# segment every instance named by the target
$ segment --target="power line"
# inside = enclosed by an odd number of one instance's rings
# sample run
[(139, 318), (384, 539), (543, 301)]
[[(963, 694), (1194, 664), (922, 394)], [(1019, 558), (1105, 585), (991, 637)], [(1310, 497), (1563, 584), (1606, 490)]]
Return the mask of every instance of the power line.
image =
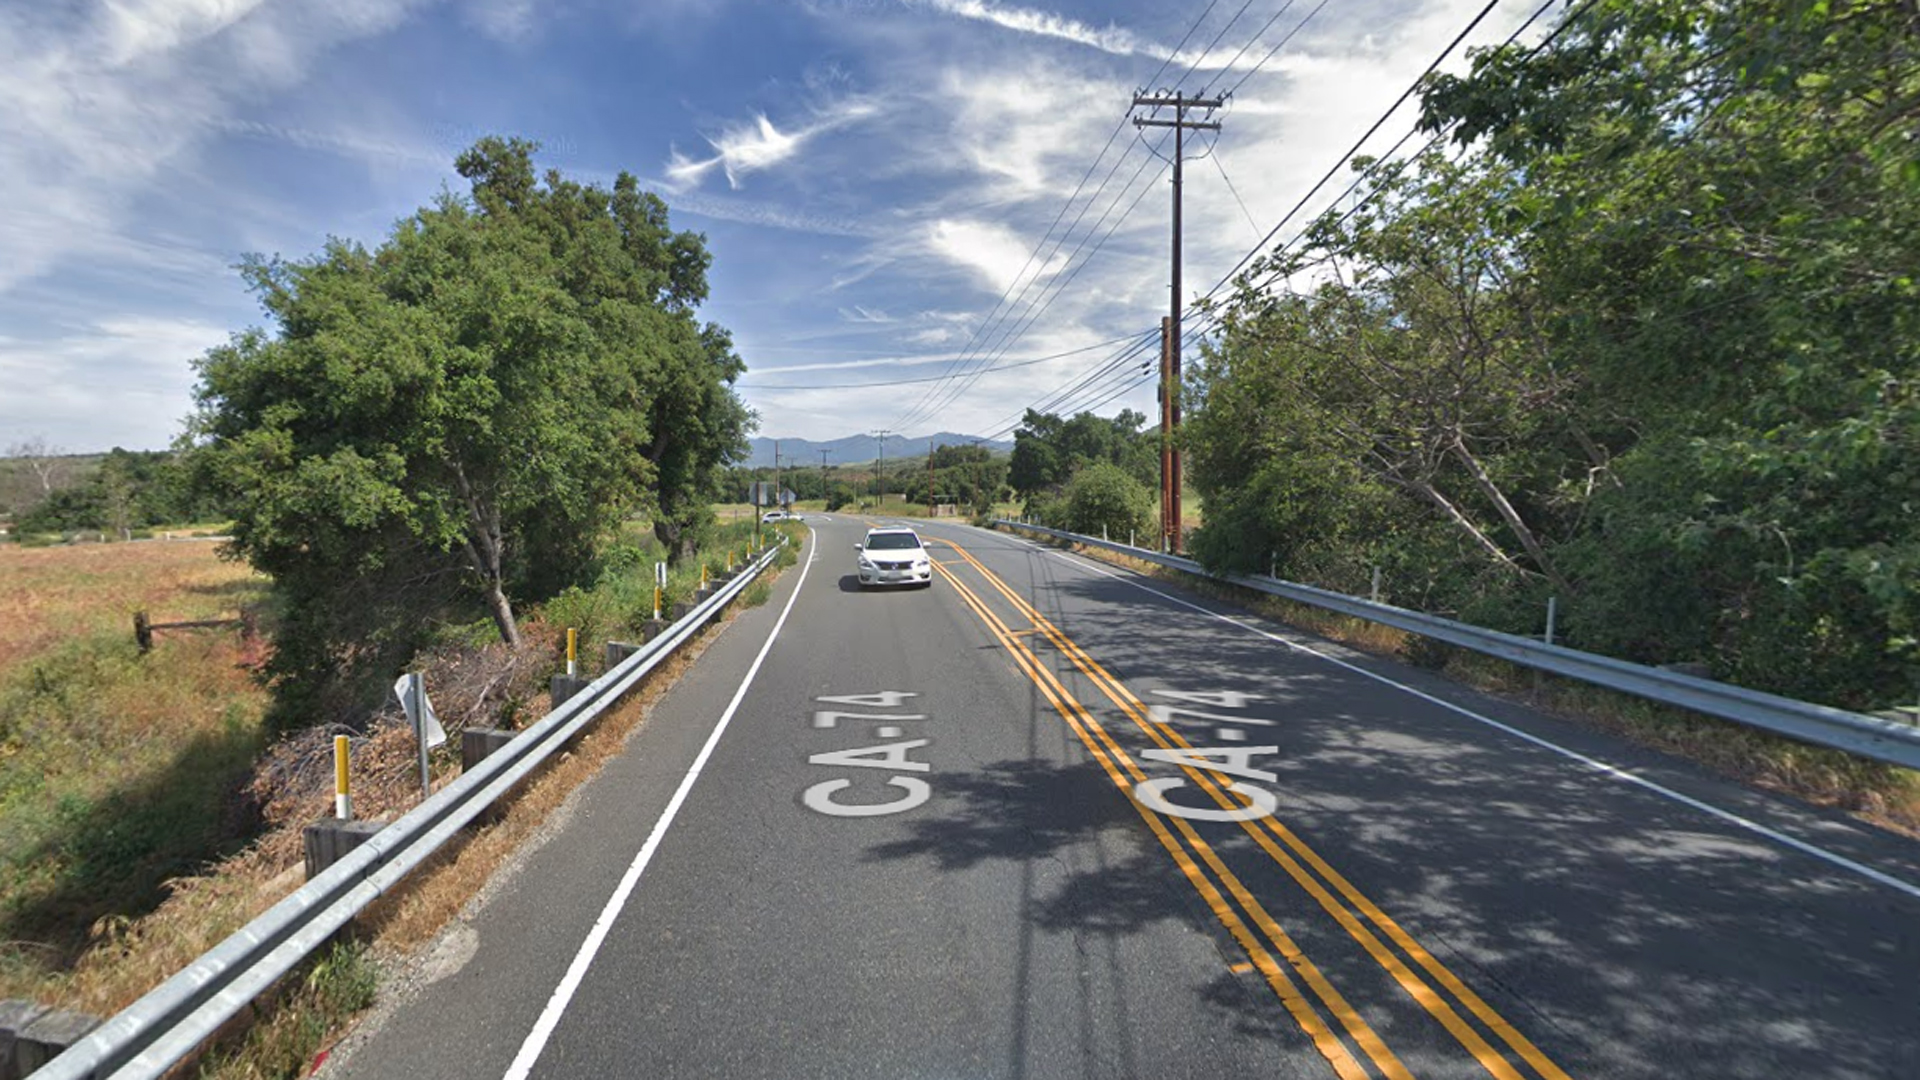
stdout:
[[(921, 415), (925, 415), (941, 407), (950, 402), (977, 382), (979, 372), (975, 372), (973, 377), (969, 378), (963, 375), (955, 376), (965, 380), (961, 383), (957, 383), (955, 389), (944, 394), (932, 393), (923, 396), (917, 407), (918, 411), (915, 415), (916, 418)], [(1319, 4), (1296, 24), (1281, 40), (1272, 47), (1252, 69), (1235, 84), (1236, 88), (1257, 72), (1282, 48), (1308, 23), (1325, 7), (1327, 0), (1322, 0)], [(1003, 319), (1001, 330), (1002, 336), (1002, 344), (998, 347), (1003, 351), (1011, 346), (1012, 342), (1017, 339), (1019, 335), (1025, 332), (1051, 304), (1052, 300), (1048, 299), (1045, 304), (1042, 304), (1036, 307), (1030, 304), (1030, 311), (1024, 319), (1026, 326), (1017, 332), (1009, 333), (1007, 329), (1006, 320)], [(1288, 2), (1284, 5), (1272, 16), (1268, 20), (1254, 36), (1228, 61), (1229, 67), (1239, 59), (1259, 36), (1263, 34), (1287, 12), (1293, 5), (1294, 0), (1288, 0)], [(1201, 17), (1189, 30), (1187, 35), (1182, 40), (1181, 46), (1176, 46), (1174, 52), (1176, 55), (1180, 47), (1184, 46), (1185, 41), (1192, 36), (1194, 31), (1204, 20), (1206, 16), (1212, 9), (1214, 4), (1210, 3), (1207, 9), (1202, 13)], [(1056, 282), (1053, 286), (1055, 299), (1059, 292), (1063, 290), (1067, 281), (1070, 281), (1072, 276), (1077, 275), (1079, 269), (1075, 269), (1074, 275), (1069, 275), (1064, 279), (1056, 278)], [(1068, 235), (1070, 235), (1072, 231), (1084, 217), (1086, 210), (1091, 208), (1092, 203), (1096, 199), (1090, 199), (1080, 215), (1076, 220), (1074, 226), (1069, 226)], [(1158, 78), (1160, 73), (1164, 72), (1168, 64), (1164, 60), (1154, 77), (1148, 80), (1149, 85)], [(1116, 162), (1114, 168), (1109, 170), (1108, 176), (1102, 180), (1102, 189), (1118, 167), (1120, 162)], [(1061, 243), (1055, 245), (1054, 252), (1057, 253), (1059, 249), (1064, 243), (1064, 235)], [(1078, 254), (1079, 248), (1076, 248), (1074, 254), (1070, 255), (1068, 261), (1071, 262), (1073, 257)], [(1080, 247), (1085, 247), (1086, 238), (1083, 237)], [(988, 349), (986, 354), (990, 357), (992, 353), (992, 349)], [(1113, 138), (1110, 136), (1108, 145), (1110, 146)], [(1043, 289), (1041, 294), (1045, 296), (1047, 290)], [(1230, 190), (1232, 187), (1230, 179), (1228, 182)], [(1186, 321), (1185, 316), (1182, 320), (1183, 326)], [(1041, 246), (1044, 247), (1045, 241), (1044, 237)], [(950, 374), (954, 369), (950, 366), (949, 370)], [(1130, 215), (1132, 209), (1130, 206), (1128, 212)], [(999, 309), (999, 305), (996, 305), (996, 313)], [(1238, 195), (1236, 190), (1234, 193), (1237, 199)], [(977, 331), (976, 338), (981, 336)], [(1094, 227), (1098, 229), (1098, 222)], [(1023, 296), (1025, 291), (1023, 287), (1022, 294)], [(1246, 9), (1243, 5), (1242, 12)], [(1076, 193), (1080, 190), (1076, 187)], [(1138, 197), (1134, 202), (1138, 203)], [(1101, 242), (1105, 243), (1105, 237)], [(982, 329), (986, 329), (984, 323)], [(1110, 237), (1112, 230), (1109, 230)], [(1121, 219), (1124, 220), (1125, 214)], [(1031, 282), (1027, 283), (1030, 287)], [(1062, 214), (1064, 217), (1064, 208)], [(1215, 38), (1217, 43), (1218, 37)], [(1257, 232), (1257, 224), (1255, 227)], [(1162, 141), (1164, 144), (1164, 137)]]
[[(1207, 56), (1251, 5), (1252, 0), (1246, 0), (1235, 14), (1222, 27), (1215, 37), (1174, 85), (1184, 85), (1200, 67)], [(1152, 86), (1151, 79), (1147, 85)]]
[[(1066, 259), (1072, 270), (1055, 276), (1023, 315), (1016, 317), (1012, 323), (1003, 321), (998, 342), (983, 349), (979, 363), (988, 363), (1011, 348), (1066, 289), (1131, 214), (1152, 186), (1152, 180), (1140, 188), (1126, 208), (1079, 262), (1075, 260), (1139, 178), (1151, 159), (1146, 159), (1135, 173)], [(922, 413), (930, 413), (946, 406), (976, 384), (983, 371), (976, 370), (958, 376), (952, 386), (930, 397), (930, 404)], [(1153, 179), (1164, 173), (1164, 168)]]
[[(1313, 197), (1340, 168), (1354, 157), (1365, 142), (1405, 101), (1484, 17), (1494, 4), (1489, 3), (1367, 131), (1252, 250), (1202, 296), (1202, 302), (1211, 298), (1247, 264)], [(1435, 133), (1419, 151), (1400, 160), (1393, 157), (1418, 130), (1412, 128), (1358, 175), (1334, 201), (1336, 205), (1370, 179), (1380, 180), (1367, 196), (1348, 208), (1334, 224), (1346, 221), (1384, 187), (1385, 179), (1380, 176), (1386, 169), (1400, 170), (1429, 151), (1445, 137), (1446, 129)], [(1527, 53), (1529, 59), (1545, 49), (1592, 7), (1596, 0), (1585, 0), (1581, 7), (1573, 11)], [(1502, 42), (1502, 47), (1510, 46), (1559, 0), (1547, 0)], [(1203, 325), (1183, 332), (1183, 336), (1204, 334), (1220, 322), (1217, 316), (1210, 316)], [(1283, 252), (1297, 241), (1299, 233), (1275, 250)], [(1258, 287), (1264, 287), (1278, 276), (1277, 272), (1268, 276)]]
[[(943, 375), (912, 379), (897, 379), (852, 383), (816, 384), (770, 384), (740, 383), (735, 386), (739, 389), (796, 391), (834, 389), (851, 389), (914, 384), (941, 381), (948, 377)], [(1054, 354), (1005, 364), (989, 369), (989, 372), (1003, 371), (1040, 364), (1073, 356), (1133, 340), (1133, 334)]]
[[(1329, 0), (1320, 0), (1316, 7), (1305, 16), (1246, 73), (1226, 91), (1226, 95), (1232, 95), (1266, 64), (1282, 48), (1326, 6)], [(1293, 5), (1290, 0), (1269, 22), (1268, 26)], [(1263, 26), (1262, 33), (1267, 28)]]
[(1028, 410), (1043, 412), (1056, 411), (1064, 404), (1084, 396), (1085, 390), (1144, 353), (1160, 335), (1157, 329), (1143, 335), (1133, 344), (1094, 366), (1077, 378), (1024, 407), (989, 430), (996, 432), (991, 438), (1019, 426)]
[(1223, 164), (1215, 154), (1209, 153), (1208, 157), (1215, 161), (1216, 167), (1231, 194), (1256, 234), (1260, 233), (1259, 228), (1251, 213), (1224, 168)]
[[(1226, 63), (1221, 70), (1224, 72), (1230, 74), (1234, 65), (1259, 38), (1292, 7), (1295, 0), (1287, 0), (1280, 8), (1278, 8), (1275, 12), (1260, 29), (1256, 31)], [(1287, 39), (1283, 39), (1281, 43), (1268, 53), (1268, 57), (1282, 45), (1284, 45)], [(1322, 0), (1321, 6), (1324, 6), (1326, 0)], [(1260, 64), (1264, 64), (1265, 60), (1264, 57)], [(1302, 25), (1308, 20), (1302, 20)], [(1294, 32), (1297, 32), (1298, 28), (1297, 26)], [(1254, 70), (1258, 70), (1258, 64)], [(1236, 88), (1239, 84), (1240, 83), (1236, 83)], [(1245, 79), (1240, 80), (1243, 83)], [(1311, 13), (1308, 18), (1312, 17)], [(1291, 34), (1288, 35), (1290, 40)]]
[(1228, 273), (1204, 295), (1208, 298), (1250, 262), (1312, 198), (1343, 167), (1356, 155), (1365, 144), (1407, 100), (1417, 92), (1420, 86), (1498, 4), (1500, 0), (1489, 0), (1476, 15), (1449, 43), (1379, 118), (1375, 120), (1354, 144), (1308, 191), (1247, 255), (1242, 257)]
[[(1090, 166), (1064, 204), (1047, 232), (1035, 246), (1034, 253), (1029, 256), (1028, 262), (1009, 284), (987, 319), (976, 330), (973, 338), (978, 338), (1011, 294), (1014, 286), (1025, 275), (1027, 267), (1032, 264), (1034, 257), (1042, 249), (1085, 186), (1086, 182), (1094, 173), (1127, 123), (1128, 115), (1123, 115), (1116, 124), (1101, 152)], [(1207, 6), (1189, 27), (1187, 31), (1161, 64), (1149, 81), (1157, 80), (1165, 71), (1173, 59), (1192, 37), (1219, 1), (1211, 0)], [(932, 410), (922, 409), (931, 394), (925, 395), (893, 424), (897, 428), (902, 427), (909, 418), (916, 419)], [(1107, 178), (1103, 178), (1102, 184), (1088, 200), (1088, 206), (1098, 199), (1099, 191), (1104, 189), (1105, 183), (1118, 168), (1120, 161), (1116, 160), (1114, 168), (1110, 170)], [(971, 338), (969, 344), (949, 367), (949, 373), (956, 371), (956, 366), (971, 347)], [(1024, 295), (1026, 287), (1031, 287), (1029, 281), (1028, 286), (1022, 287), (1020, 295)], [(1087, 208), (1083, 208), (1080, 217), (1084, 217)], [(1055, 244), (1055, 252), (1061, 245)], [(1080, 219), (1076, 217), (1076, 226)], [(1122, 159), (1126, 156), (1123, 150)]]

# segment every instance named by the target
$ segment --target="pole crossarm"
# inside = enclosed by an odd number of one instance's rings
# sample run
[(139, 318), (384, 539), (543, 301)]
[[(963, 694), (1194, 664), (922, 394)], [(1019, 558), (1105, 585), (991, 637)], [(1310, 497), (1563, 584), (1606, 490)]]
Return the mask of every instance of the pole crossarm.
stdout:
[(1135, 126), (1140, 128), (1153, 127), (1178, 127), (1190, 130), (1206, 130), (1219, 131), (1223, 125), (1217, 121), (1208, 122), (1202, 121), (1169, 121), (1135, 118), (1133, 122)]

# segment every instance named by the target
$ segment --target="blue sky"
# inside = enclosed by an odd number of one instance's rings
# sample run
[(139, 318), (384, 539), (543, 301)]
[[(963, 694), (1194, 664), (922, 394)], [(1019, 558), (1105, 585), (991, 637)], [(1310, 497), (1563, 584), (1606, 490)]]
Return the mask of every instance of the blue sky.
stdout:
[[(1209, 289), (1272, 227), (1481, 6), (1481, 0), (1273, 0), (1021, 4), (991, 0), (445, 0), (146, 0), (38, 5), (12, 0), (0, 9), (0, 450), (34, 438), (72, 452), (166, 447), (191, 409), (192, 358), (264, 317), (231, 268), (244, 252), (309, 256), (332, 234), (377, 246), (393, 223), (459, 180), (450, 161), (480, 134), (520, 135), (543, 143), (539, 164), (607, 184), (623, 168), (668, 200), (675, 226), (705, 233), (715, 261), (704, 316), (730, 328), (749, 370), (740, 387), (765, 436), (825, 439), (876, 429), (1002, 436), (1022, 410), (1114, 360), (1117, 340), (1149, 333), (1168, 306), (1169, 189), (1162, 161), (1123, 119), (1139, 86), (1234, 92), (1216, 145), (1202, 137), (1185, 164), (1185, 287), (1189, 297)], [(1060, 403), (1153, 412), (1151, 385), (1130, 389), (1118, 372)], [(1538, 0), (1504, 0), (1467, 41), (1497, 42), (1532, 14)], [(1385, 150), (1411, 122), (1398, 117), (1367, 148)], [(904, 383), (985, 369), (977, 378)]]

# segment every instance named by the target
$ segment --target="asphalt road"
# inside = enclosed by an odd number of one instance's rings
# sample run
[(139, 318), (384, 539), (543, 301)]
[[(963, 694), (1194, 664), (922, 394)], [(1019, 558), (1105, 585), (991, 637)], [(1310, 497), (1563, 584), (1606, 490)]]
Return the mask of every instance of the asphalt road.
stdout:
[(940, 569), (930, 590), (859, 592), (851, 572), (862, 520), (832, 515), (768, 604), (738, 617), (581, 798), (569, 820), (441, 944), (432, 982), (333, 1055), (327, 1077), (1124, 1077), (1128, 1076), (1786, 1078), (1920, 1078), (1920, 847), (1827, 813), (1723, 783), (1681, 764), (1090, 561), (960, 525), (924, 524)]

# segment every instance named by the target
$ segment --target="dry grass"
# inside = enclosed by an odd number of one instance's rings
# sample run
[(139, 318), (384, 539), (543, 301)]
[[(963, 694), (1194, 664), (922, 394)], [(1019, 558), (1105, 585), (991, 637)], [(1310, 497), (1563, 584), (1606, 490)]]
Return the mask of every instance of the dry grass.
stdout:
[(66, 1001), (77, 956), (104, 944), (110, 952), (127, 925), (165, 899), (168, 880), (231, 848), (253, 828), (251, 811), (237, 791), (258, 748), (265, 697), (249, 670), (262, 657), (261, 643), (230, 629), (161, 633), (151, 654), (141, 656), (132, 641), (131, 612), (144, 609), (161, 619), (231, 616), (262, 598), (265, 583), (245, 567), (221, 560), (210, 543), (102, 544), (40, 549), (0, 548), (0, 943), (0, 994)]
[[(252, 843), (214, 865), (165, 881), (151, 910), (100, 917), (86, 926), (83, 940), (54, 949), (16, 946), (11, 962), (0, 963), (0, 997), (24, 997), (101, 1016), (117, 1012), (271, 906), (303, 881), (303, 827), (332, 812), (332, 727), (293, 733), (259, 753), (243, 795), (261, 818)], [(495, 814), (447, 847), (359, 920), (359, 931), (382, 956), (402, 953), (432, 936), (473, 897), (502, 861), (531, 837), (576, 788), (613, 758), (652, 704), (704, 648), (705, 636), (664, 665), (596, 726), (558, 754)], [(564, 631), (532, 617), (523, 624), (527, 644), (516, 652), (501, 645), (447, 645), (421, 660), (434, 703), (451, 739), (432, 759), (436, 787), (458, 776), (459, 731), (469, 725), (514, 727), (513, 717), (534, 718), (546, 712), (546, 677), (556, 669)], [(332, 1039), (337, 1031), (315, 1029), (315, 978), (358, 983), (330, 958), (303, 973), (273, 1000), (260, 1003), (251, 1034), (213, 1050), (200, 1067), (219, 1076), (294, 1075), (283, 1064)], [(417, 804), (420, 794), (414, 741), (397, 708), (388, 708), (363, 736), (350, 734), (356, 817), (387, 821)], [(70, 579), (98, 570), (124, 592), (145, 579), (124, 561), (100, 560), (97, 548), (77, 567), (43, 559), (35, 580), (61, 582), (66, 594), (61, 604), (106, 630), (119, 620), (86, 614), (86, 590)], [(231, 633), (164, 639), (152, 655), (129, 663), (152, 665), (177, 656), (188, 670), (217, 664), (216, 649), (236, 649)], [(148, 582), (143, 600), (169, 616), (211, 614), (177, 604), (180, 591), (205, 582), (188, 560), (163, 561), (178, 584), (172, 592)], [(245, 673), (228, 662), (240, 691), (260, 695)], [(763, 601), (768, 589), (759, 582), (737, 609)], [(230, 576), (236, 568), (215, 562), (204, 546), (198, 558)], [(248, 576), (212, 578), (216, 586)]]
[(112, 631), (124, 632), (131, 642), (133, 612), (146, 610), (158, 621), (205, 619), (237, 614), (241, 604), (258, 600), (264, 593), (266, 581), (244, 564), (220, 560), (215, 543), (203, 541), (94, 544), (41, 548), (0, 545), (0, 678), (22, 661), (69, 637)]
[(1694, 762), (1722, 776), (1817, 805), (1843, 810), (1866, 824), (1920, 838), (1920, 773), (1785, 739), (1719, 719), (1661, 705), (1426, 640), (1403, 631), (1250, 590), (1196, 578), (1185, 573), (1102, 549), (1073, 545), (1074, 552), (1124, 567), (1235, 605), (1366, 652), (1444, 669), (1450, 678), (1478, 689)]

